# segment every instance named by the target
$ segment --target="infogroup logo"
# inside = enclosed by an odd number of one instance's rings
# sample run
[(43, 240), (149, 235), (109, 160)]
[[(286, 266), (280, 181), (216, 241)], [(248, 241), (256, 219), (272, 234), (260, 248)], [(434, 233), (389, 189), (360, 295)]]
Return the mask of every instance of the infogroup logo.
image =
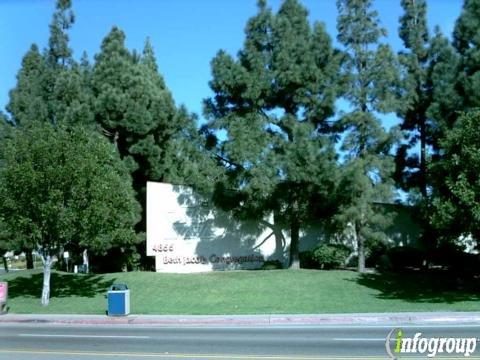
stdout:
[(399, 359), (400, 354), (418, 354), (425, 355), (430, 358), (434, 358), (439, 354), (457, 354), (460, 356), (468, 357), (475, 352), (477, 342), (477, 338), (468, 338), (424, 337), (421, 332), (417, 332), (413, 337), (406, 337), (404, 331), (398, 328), (390, 331), (387, 336), (385, 345), (387, 353), (391, 359)]

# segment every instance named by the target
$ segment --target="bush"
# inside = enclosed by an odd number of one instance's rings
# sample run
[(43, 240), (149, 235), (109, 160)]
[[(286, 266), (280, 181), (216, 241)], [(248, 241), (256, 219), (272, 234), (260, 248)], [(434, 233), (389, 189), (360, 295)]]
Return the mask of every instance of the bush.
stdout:
[(299, 253), (300, 266), (301, 268), (310, 269), (320, 269), (320, 265), (314, 260), (312, 251), (308, 250), (309, 251), (304, 251)]
[(403, 270), (409, 268), (419, 268), (423, 267), (423, 263), (425, 259), (425, 253), (419, 249), (409, 246), (402, 247), (394, 247), (388, 250), (387, 253), (389, 264), (392, 268), (392, 270)]
[(344, 266), (346, 261), (348, 257), (351, 252), (347, 246), (340, 244), (323, 244), (316, 247), (313, 251), (313, 260), (318, 264), (319, 268), (324, 269), (331, 269), (338, 268)]
[(263, 270), (273, 270), (282, 269), (283, 267), (282, 263), (278, 260), (266, 260), (262, 265), (260, 269)]
[(480, 260), (479, 255), (467, 253), (460, 247), (454, 244), (449, 243), (445, 243), (439, 245), (436, 249), (432, 250), (429, 255), (429, 260), (432, 265), (436, 265), (455, 272), (462, 272), (466, 274), (477, 274), (480, 269)]
[(370, 268), (378, 267), (382, 268), (385, 264), (385, 260), (388, 249), (387, 245), (383, 242), (377, 241), (367, 245), (366, 258), (366, 266)]

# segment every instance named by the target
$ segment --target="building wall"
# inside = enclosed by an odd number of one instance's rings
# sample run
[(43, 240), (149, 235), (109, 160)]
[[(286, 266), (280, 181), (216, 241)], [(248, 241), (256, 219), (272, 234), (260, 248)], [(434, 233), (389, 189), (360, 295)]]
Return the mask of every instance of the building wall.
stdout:
[[(279, 260), (285, 267), (288, 263), (288, 253), (290, 241), (289, 232), (274, 225), (273, 215), (259, 221), (236, 221), (227, 213), (214, 207), (207, 201), (193, 192), (190, 188), (163, 183), (147, 182), (147, 255), (156, 257), (156, 271), (181, 273), (200, 272), (219, 270), (253, 269), (261, 267), (265, 260)], [(392, 243), (405, 245), (413, 245), (418, 237), (418, 231), (406, 210), (392, 207), (387, 210), (394, 212), (395, 221), (389, 232)], [(329, 234), (318, 224), (312, 223), (301, 230), (300, 251), (312, 249), (321, 242), (334, 240), (346, 243), (354, 249), (354, 245), (347, 231), (340, 235)]]
[(278, 260), (285, 264), (289, 261), (285, 254), (289, 241), (288, 234), (274, 227), (272, 219), (265, 219), (259, 222), (249, 221), (240, 222), (233, 219), (226, 213), (214, 207), (192, 192), (190, 188), (161, 183), (147, 182), (147, 255), (156, 257), (156, 270), (163, 272), (174, 272), (181, 273), (233, 269), (252, 269), (261, 267), (265, 260)]

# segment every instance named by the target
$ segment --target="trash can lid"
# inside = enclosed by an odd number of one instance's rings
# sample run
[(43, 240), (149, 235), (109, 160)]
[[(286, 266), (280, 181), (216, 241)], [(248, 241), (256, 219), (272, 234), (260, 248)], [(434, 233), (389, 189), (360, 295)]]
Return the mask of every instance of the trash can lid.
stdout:
[(111, 291), (115, 291), (128, 290), (128, 286), (125, 284), (124, 284), (118, 283), (120, 284), (115, 284), (111, 285), (109, 290)]

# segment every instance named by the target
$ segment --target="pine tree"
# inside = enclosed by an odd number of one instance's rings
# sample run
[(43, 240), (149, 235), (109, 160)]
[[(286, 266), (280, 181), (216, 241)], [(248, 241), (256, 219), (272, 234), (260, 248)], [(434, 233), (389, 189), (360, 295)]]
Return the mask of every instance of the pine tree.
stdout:
[(2, 147), (4, 141), (11, 136), (13, 125), (11, 121), (4, 112), (0, 111), (0, 147)]
[[(182, 177), (188, 172), (187, 166), (194, 166), (190, 160), (182, 157), (192, 155), (192, 143), (187, 145), (186, 140), (190, 135), (197, 136), (195, 126), (195, 118), (176, 108), (172, 96), (159, 72), (151, 43), (147, 40), (142, 54), (130, 52), (125, 46), (125, 34), (115, 26), (102, 42), (100, 53), (96, 55), (91, 78), (94, 101), (94, 117), (104, 133), (116, 146), (123, 160), (128, 164), (133, 180), (133, 186), (143, 210), (142, 219), (137, 226), (137, 231), (144, 232), (146, 228), (146, 181), (173, 182), (186, 185), (193, 185), (190, 180)], [(140, 254), (145, 252), (141, 249)]]
[(346, 131), (342, 148), (347, 154), (343, 167), (344, 175), (340, 186), (343, 191), (343, 198), (341, 202), (341, 214), (337, 217), (342, 223), (351, 225), (358, 248), (358, 271), (365, 272), (365, 247), (369, 241), (380, 240), (384, 237), (383, 230), (388, 220), (375, 205), (375, 202), (391, 201), (392, 195), (391, 176), (394, 162), (389, 154), (392, 138), (384, 129), (376, 116), (376, 112), (389, 112), (395, 109), (395, 90), (398, 83), (395, 58), (390, 48), (386, 45), (380, 44), (380, 38), (387, 33), (380, 25), (377, 12), (371, 9), (372, 0), (338, 0), (337, 5), (339, 14), (337, 23), (338, 40), (344, 47), (345, 54), (342, 67), (346, 82), (344, 97), (349, 101), (352, 111), (343, 115), (340, 120)]
[(463, 105), (463, 100), (458, 91), (457, 83), (460, 58), (451, 44), (448, 38), (441, 33), (440, 29), (436, 27), (430, 43), (429, 55), (430, 61), (428, 78), (430, 82), (431, 92), (431, 102), (427, 111), (427, 115), (429, 120), (430, 139), (435, 159), (439, 156), (440, 142), (447, 134), (454, 124)]
[(67, 66), (72, 58), (72, 51), (69, 45), (69, 39), (67, 31), (71, 28), (74, 23), (75, 18), (71, 6), (71, 0), (57, 0), (56, 5), (56, 11), (54, 12), (50, 26), (50, 33), (48, 47), (46, 50), (46, 58), (50, 65)]
[[(458, 61), (453, 48), (436, 26), (434, 36), (430, 38), (428, 31), (426, 17), (426, 2), (422, 0), (403, 0), (402, 3), (405, 13), (400, 19), (400, 25), (399, 33), (406, 49), (398, 55), (403, 68), (402, 89), (402, 95), (399, 108), (396, 113), (403, 119), (401, 127), (406, 133), (408, 142), (401, 145), (398, 149), (396, 159), (397, 168), (395, 176), (396, 182), (406, 190), (417, 190), (421, 196), (416, 200), (417, 210), (417, 216), (421, 219), (424, 245), (429, 246), (435, 245), (436, 231), (429, 225), (431, 194), (434, 189), (440, 190), (443, 186), (437, 177), (430, 176), (428, 172), (431, 163), (438, 160), (440, 142), (451, 127), (457, 115), (456, 111), (461, 102), (455, 89), (457, 68)], [(415, 147), (419, 148), (419, 157), (416, 153)]]
[(338, 62), (323, 24), (315, 24), (313, 30), (309, 23), (307, 10), (296, 0), (285, 0), (275, 15), (263, 0), (258, 2), (258, 13), (248, 21), (245, 32), (245, 42), (236, 60), (221, 50), (212, 61), (213, 80), (209, 83), (216, 96), (206, 101), (206, 114), (209, 119), (209, 131), (226, 130), (226, 139), (213, 144), (219, 159), (225, 167), (227, 180), (218, 184), (216, 197), (221, 206), (240, 217), (253, 217), (258, 219), (274, 212), (276, 225), (284, 223), (291, 233), (290, 258), (290, 268), (299, 268), (299, 253), (300, 230), (308, 219), (316, 215), (326, 215), (331, 209), (331, 199), (336, 173), (335, 156), (331, 142), (320, 132), (327, 127), (326, 119), (333, 113), (336, 96), (335, 79), (338, 68)]
[(62, 123), (69, 126), (84, 125), (94, 126), (93, 101), (93, 95), (92, 90), (88, 83), (91, 70), (88, 68), (88, 64), (81, 64), (73, 63), (69, 69), (59, 71), (55, 79), (53, 91), (50, 103), (51, 103), (54, 109), (55, 118)]
[(431, 148), (428, 164), (428, 170), (431, 175), (428, 179), (429, 191), (428, 198), (422, 202), (419, 213), (424, 224), (423, 240), (425, 245), (433, 247), (438, 245), (438, 241), (445, 238), (446, 232), (438, 224), (440, 202), (451, 196), (445, 184), (445, 179), (451, 175), (447, 172), (441, 173), (446, 167), (442, 165), (449, 161), (444, 157), (448, 153), (444, 148), (445, 140), (454, 127), (464, 103), (461, 95), (458, 90), (458, 74), (460, 58), (447, 37), (443, 35), (437, 26), (430, 41), (429, 58), (430, 59), (428, 77), (431, 90), (431, 102), (427, 110), (429, 139)]
[[(397, 113), (402, 119), (401, 129), (407, 131), (408, 143), (401, 146), (397, 152), (397, 163), (405, 166), (398, 166), (396, 180), (405, 190), (417, 188), (425, 199), (427, 192), (427, 145), (431, 144), (429, 137), (427, 110), (431, 102), (431, 82), (428, 77), (429, 73), (429, 36), (426, 17), (426, 2), (422, 0), (402, 0), (401, 4), (405, 12), (400, 19), (399, 35), (403, 41), (406, 51), (400, 52), (399, 59), (404, 71), (404, 75), (402, 79), (402, 98)], [(412, 149), (419, 144), (420, 155), (411, 155)]]
[(478, 31), (480, 27), (480, 0), (465, 0), (462, 12), (456, 23), (453, 35), (454, 39), (453, 44), (460, 55), (461, 59), (459, 66), (458, 85), (458, 90), (460, 95), (463, 99), (463, 109), (465, 111), (480, 107), (480, 95), (478, 90), (480, 87), (480, 39)]
[(34, 44), (24, 57), (21, 68), (17, 76), (17, 85), (10, 93), (10, 101), (7, 108), (16, 124), (20, 126), (26, 126), (34, 122), (46, 122), (71, 126), (75, 124), (93, 124), (93, 115), (91, 109), (91, 95), (84, 78), (88, 74), (73, 59), (69, 41), (68, 33), (74, 22), (74, 17), (70, 0), (57, 0), (56, 9), (52, 17), (48, 47), (40, 54), (38, 47)]
[(64, 121), (63, 117), (67, 111), (71, 99), (67, 99), (63, 98), (64, 93), (70, 93), (74, 98), (76, 91), (77, 81), (73, 80), (74, 75), (70, 73), (74, 64), (73, 52), (69, 46), (69, 39), (68, 32), (74, 24), (74, 15), (71, 6), (71, 0), (57, 0), (56, 4), (56, 8), (50, 24), (50, 31), (48, 43), (48, 47), (44, 50), (45, 67), (45, 71), (43, 79), (45, 91), (44, 96), (44, 100), (47, 105), (49, 121), (53, 124), (57, 124)]
[(6, 107), (7, 111), (10, 113), (15, 124), (20, 125), (26, 125), (30, 122), (35, 121), (48, 121), (48, 107), (46, 103), (45, 96), (46, 91), (44, 81), (46, 64), (44, 59), (40, 53), (37, 45), (33, 44), (30, 49), (23, 58), (21, 68), (17, 75), (17, 83), (15, 88), (10, 91), (10, 100)]

